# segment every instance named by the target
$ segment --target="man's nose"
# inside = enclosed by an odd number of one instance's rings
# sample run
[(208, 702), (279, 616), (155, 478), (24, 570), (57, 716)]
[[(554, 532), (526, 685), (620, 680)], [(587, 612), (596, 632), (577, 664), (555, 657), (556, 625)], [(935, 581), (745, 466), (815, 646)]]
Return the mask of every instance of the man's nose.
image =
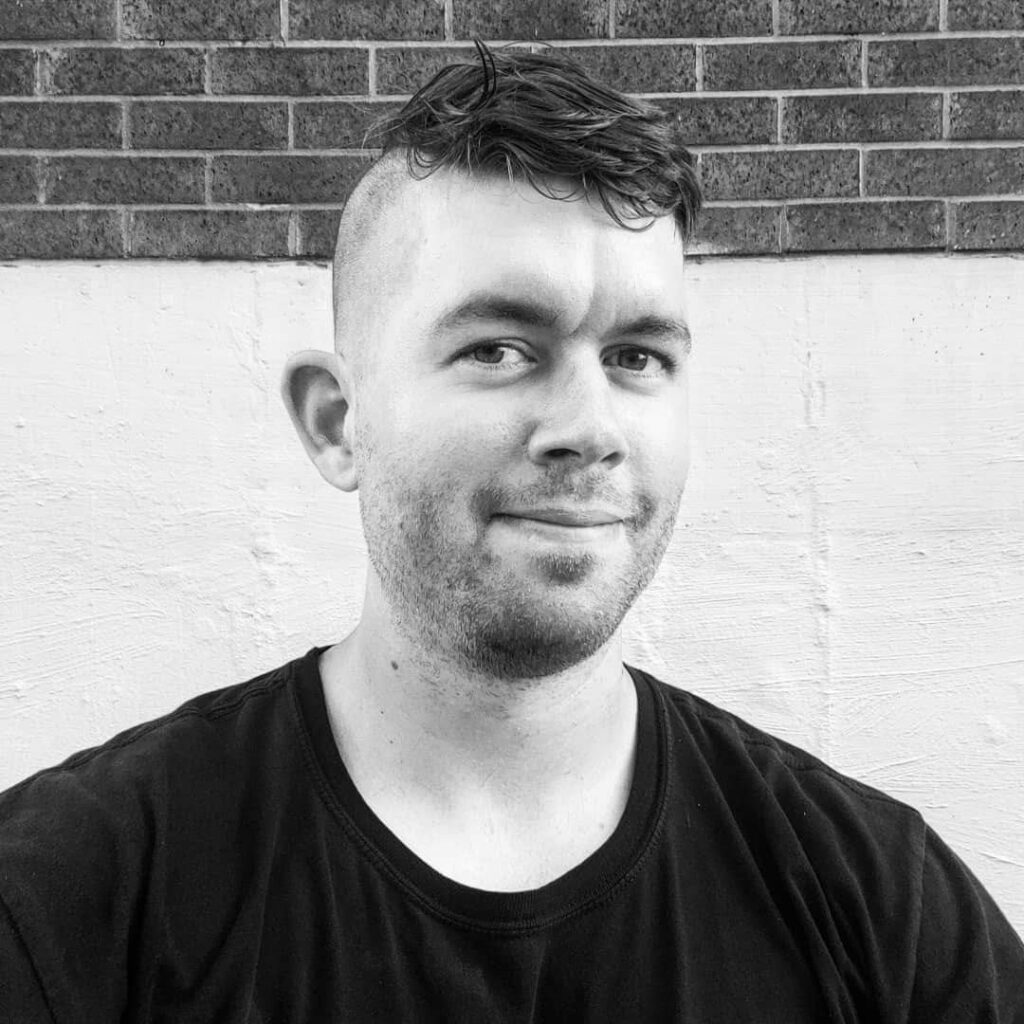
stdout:
[(628, 456), (628, 445), (615, 404), (614, 388), (603, 366), (592, 358), (573, 361), (565, 370), (552, 376), (535, 409), (535, 425), (528, 444), (529, 458), (537, 464), (546, 465), (561, 462), (575, 462), (582, 466), (604, 462), (612, 469)]

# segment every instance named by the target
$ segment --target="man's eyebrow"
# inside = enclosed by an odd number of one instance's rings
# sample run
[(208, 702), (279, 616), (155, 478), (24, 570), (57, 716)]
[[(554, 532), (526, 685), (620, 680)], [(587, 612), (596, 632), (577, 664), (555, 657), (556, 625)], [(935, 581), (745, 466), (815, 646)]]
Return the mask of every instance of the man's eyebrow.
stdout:
[(674, 318), (655, 315), (646, 315), (637, 319), (618, 326), (615, 333), (631, 336), (645, 337), (653, 340), (678, 341), (682, 343), (687, 354), (691, 352), (692, 342), (691, 332), (685, 322)]

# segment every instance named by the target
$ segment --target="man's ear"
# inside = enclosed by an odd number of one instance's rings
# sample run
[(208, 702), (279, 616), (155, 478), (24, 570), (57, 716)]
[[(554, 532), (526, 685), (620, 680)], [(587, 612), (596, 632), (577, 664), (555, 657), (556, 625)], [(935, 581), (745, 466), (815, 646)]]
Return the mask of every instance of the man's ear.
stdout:
[(283, 372), (281, 390), (283, 400), (306, 452), (325, 480), (341, 490), (349, 492), (357, 490), (357, 476), (352, 452), (351, 384), (344, 362), (333, 353), (316, 350), (305, 350), (290, 357)]

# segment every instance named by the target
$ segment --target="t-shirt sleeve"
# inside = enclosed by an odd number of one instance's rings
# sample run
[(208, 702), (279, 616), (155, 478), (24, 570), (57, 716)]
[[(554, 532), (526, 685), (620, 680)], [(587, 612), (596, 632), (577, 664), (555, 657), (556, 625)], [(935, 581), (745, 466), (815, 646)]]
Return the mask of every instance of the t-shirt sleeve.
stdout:
[(922, 876), (921, 914), (917, 950), (917, 967), (909, 1024), (1024, 1024), (1024, 944), (983, 886), (954, 852), (931, 830), (926, 829)]

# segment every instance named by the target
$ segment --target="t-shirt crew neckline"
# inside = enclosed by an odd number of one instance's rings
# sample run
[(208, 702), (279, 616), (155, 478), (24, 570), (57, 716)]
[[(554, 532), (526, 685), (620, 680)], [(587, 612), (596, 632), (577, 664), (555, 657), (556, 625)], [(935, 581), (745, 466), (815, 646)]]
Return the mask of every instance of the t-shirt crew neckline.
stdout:
[(300, 660), (296, 687), (297, 709), (310, 746), (314, 770), (327, 785), (321, 788), (328, 803), (362, 853), (395, 883), (435, 915), (466, 927), (518, 933), (548, 926), (577, 915), (613, 896), (636, 876), (657, 837), (662, 822), (669, 776), (666, 709), (650, 677), (626, 664), (637, 693), (637, 743), (633, 778), (625, 810), (613, 834), (585, 860), (553, 881), (537, 889), (513, 892), (487, 891), (459, 883), (441, 874), (408, 848), (371, 810), (356, 788), (342, 760), (330, 728), (318, 660), (327, 647), (315, 647)]

